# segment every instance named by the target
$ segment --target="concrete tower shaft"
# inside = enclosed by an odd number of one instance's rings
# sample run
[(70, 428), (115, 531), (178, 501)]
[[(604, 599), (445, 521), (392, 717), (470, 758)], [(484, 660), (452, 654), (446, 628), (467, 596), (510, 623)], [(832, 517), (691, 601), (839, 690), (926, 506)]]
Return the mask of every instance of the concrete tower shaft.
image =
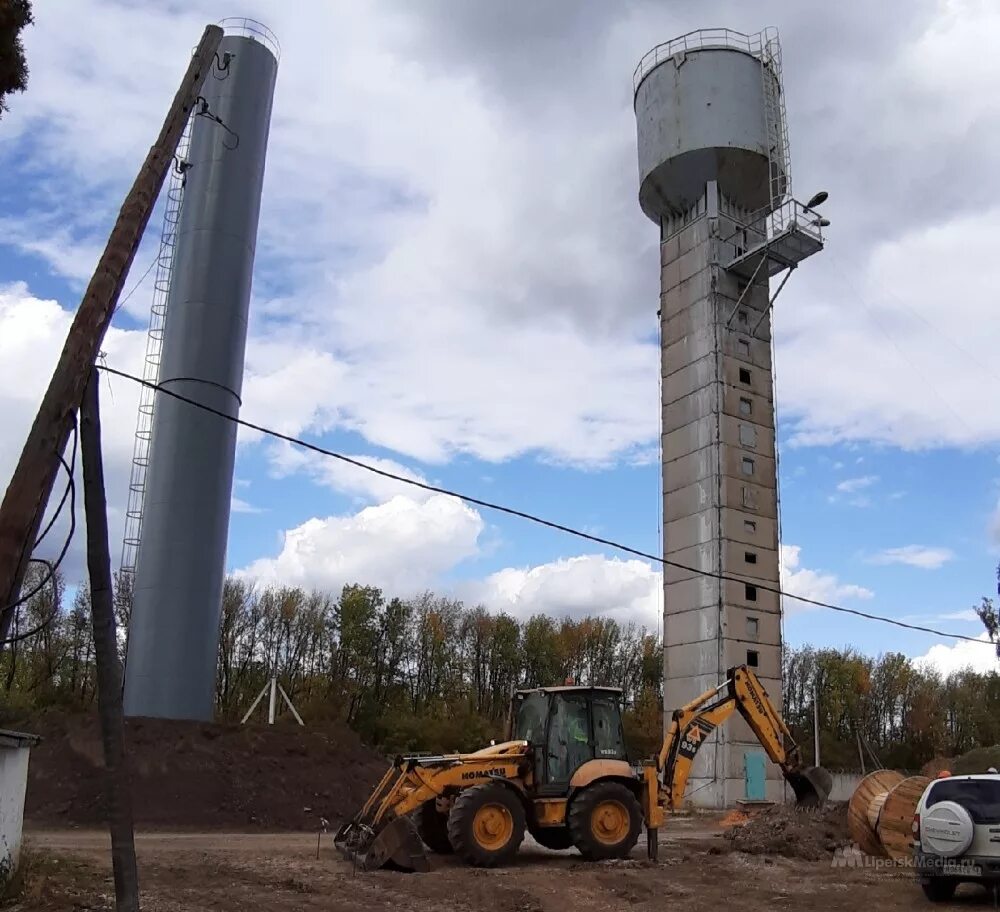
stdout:
[[(171, 275), (159, 378), (161, 386), (235, 417), (239, 413), (253, 265), (277, 59), (268, 46), (251, 36), (225, 35), (216, 65), (202, 89), (209, 116), (195, 116)], [(157, 392), (126, 664), (125, 710), (128, 715), (205, 719), (213, 717), (218, 637), (236, 443), (236, 425)]]
[[(660, 227), (663, 528), (664, 558), (692, 569), (664, 568), (664, 706), (666, 714), (720, 683), (732, 665), (751, 664), (776, 704), (781, 702), (781, 605), (775, 592), (779, 582), (779, 537), (769, 278), (823, 246), (818, 228), (800, 225), (806, 210), (786, 197), (790, 183), (777, 34), (772, 31), (749, 36), (726, 30), (695, 32), (653, 49), (635, 71), (640, 207)], [(763, 752), (746, 723), (736, 718), (712, 736), (696, 756), (688, 791), (695, 805), (722, 807), (739, 798), (781, 799), (782, 781), (776, 767), (767, 771)]]

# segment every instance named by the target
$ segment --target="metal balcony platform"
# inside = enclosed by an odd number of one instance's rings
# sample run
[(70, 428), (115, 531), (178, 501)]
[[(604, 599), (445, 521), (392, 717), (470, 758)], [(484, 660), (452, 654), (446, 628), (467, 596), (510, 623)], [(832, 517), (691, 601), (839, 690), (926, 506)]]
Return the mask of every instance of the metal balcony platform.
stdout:
[(749, 282), (764, 273), (769, 277), (794, 268), (803, 260), (823, 249), (822, 220), (816, 212), (791, 199), (764, 216), (748, 224), (736, 223), (736, 230), (721, 242), (720, 257), (726, 270)]
[[(801, 261), (823, 249), (823, 238), (810, 228), (793, 221), (781, 231), (770, 238), (759, 242), (735, 257), (724, 265), (725, 269), (748, 281), (765, 270), (768, 276), (773, 276), (787, 269), (795, 268)], [(768, 262), (760, 269), (762, 257)]]

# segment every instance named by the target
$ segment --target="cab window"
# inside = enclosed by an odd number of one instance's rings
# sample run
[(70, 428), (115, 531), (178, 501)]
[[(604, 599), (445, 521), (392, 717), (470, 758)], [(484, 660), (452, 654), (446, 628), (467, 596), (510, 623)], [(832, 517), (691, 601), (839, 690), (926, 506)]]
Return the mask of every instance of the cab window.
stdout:
[(552, 782), (567, 782), (579, 766), (593, 757), (589, 727), (589, 716), (586, 698), (582, 695), (560, 694), (554, 699), (550, 725), (548, 778)]
[(518, 708), (513, 736), (514, 740), (524, 740), (536, 745), (544, 745), (546, 721), (548, 709), (548, 697), (541, 693), (527, 695), (523, 700)]
[(620, 711), (616, 700), (611, 697), (595, 697), (593, 704), (593, 714), (595, 753), (596, 759), (627, 759), (621, 723)]
[(966, 809), (975, 825), (993, 825), (1000, 824), (1000, 780), (986, 779), (969, 779), (953, 778), (939, 781), (933, 787), (926, 801), (928, 808), (940, 802), (951, 801), (958, 803)]

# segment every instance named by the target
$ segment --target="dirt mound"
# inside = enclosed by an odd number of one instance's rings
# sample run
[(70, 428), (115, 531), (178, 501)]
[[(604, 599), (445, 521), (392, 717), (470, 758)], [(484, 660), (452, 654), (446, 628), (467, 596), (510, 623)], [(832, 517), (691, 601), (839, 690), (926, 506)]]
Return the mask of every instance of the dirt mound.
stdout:
[[(322, 816), (333, 822), (347, 818), (359, 808), (387, 767), (384, 759), (361, 743), (357, 735), (342, 725), (302, 728), (295, 725), (243, 726), (134, 718), (126, 723), (126, 734), (131, 758), (133, 809), (138, 827), (316, 829)], [(27, 728), (45, 739), (31, 752), (25, 815), (32, 824), (49, 826), (104, 824), (103, 757), (97, 716), (47, 714)]]
[(929, 778), (934, 778), (943, 770), (951, 770), (955, 762), (955, 758), (941, 756), (937, 756), (921, 766), (920, 774)]
[(989, 747), (982, 747), (971, 750), (954, 760), (949, 768), (952, 773), (958, 775), (983, 774), (991, 767), (1000, 770), (1000, 744)]
[(776, 805), (752, 814), (746, 822), (731, 827), (723, 834), (731, 843), (734, 850), (756, 855), (773, 855), (808, 860), (819, 860), (830, 856), (835, 850), (851, 843), (847, 823), (847, 804), (837, 803), (818, 809), (797, 808), (789, 805)]

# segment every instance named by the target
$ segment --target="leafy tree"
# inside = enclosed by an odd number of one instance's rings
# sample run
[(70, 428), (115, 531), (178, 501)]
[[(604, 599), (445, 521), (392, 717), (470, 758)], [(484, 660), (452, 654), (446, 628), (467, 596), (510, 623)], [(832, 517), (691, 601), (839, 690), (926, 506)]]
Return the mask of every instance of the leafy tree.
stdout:
[[(995, 646), (998, 658), (1000, 658), (1000, 608), (989, 598), (984, 597), (980, 605), (974, 609), (986, 628), (988, 636)], [(997, 567), (997, 592), (1000, 597), (1000, 565)]]
[(0, 0), (0, 116), (8, 109), (7, 96), (15, 92), (23, 92), (27, 86), (28, 74), (21, 33), (24, 28), (33, 22), (31, 0)]

